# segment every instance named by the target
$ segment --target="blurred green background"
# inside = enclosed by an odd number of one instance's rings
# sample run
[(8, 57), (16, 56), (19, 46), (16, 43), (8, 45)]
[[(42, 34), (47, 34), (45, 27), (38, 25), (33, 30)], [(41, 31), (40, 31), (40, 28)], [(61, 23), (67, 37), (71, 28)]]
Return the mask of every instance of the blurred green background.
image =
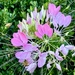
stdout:
[[(23, 66), (21, 66), (18, 62), (16, 63), (17, 60), (14, 57), (14, 53), (12, 53), (16, 51), (15, 50), (11, 44), (10, 41), (11, 38), (13, 33), (17, 31), (18, 27), (17, 29), (17, 26), (20, 20), (21, 22), (23, 18), (26, 19), (26, 14), (29, 13), (34, 10), (35, 7), (37, 7), (39, 12), (40, 8), (41, 10), (42, 4), (45, 8), (46, 10), (48, 7), (48, 5), (50, 2), (53, 3), (58, 6), (59, 5), (61, 6), (61, 10), (65, 15), (68, 14), (72, 16), (72, 21), (71, 25), (75, 26), (75, 0), (0, 0), (0, 75), (22, 75), (23, 73)], [(63, 73), (63, 75), (75, 75), (74, 72), (75, 72), (73, 62), (68, 60), (65, 61), (69, 63), (66, 64), (70, 67), (66, 68), (68, 69), (64, 68)], [(54, 73), (51, 74), (53, 75), (58, 75), (55, 69), (56, 74)], [(36, 71), (35, 75), (39, 75), (37, 71)], [(70, 41), (74, 44), (75, 40), (74, 41)], [(24, 75), (29, 75), (28, 73)], [(71, 39), (75, 39), (75, 38), (71, 38)], [(74, 32), (73, 37), (75, 34)]]

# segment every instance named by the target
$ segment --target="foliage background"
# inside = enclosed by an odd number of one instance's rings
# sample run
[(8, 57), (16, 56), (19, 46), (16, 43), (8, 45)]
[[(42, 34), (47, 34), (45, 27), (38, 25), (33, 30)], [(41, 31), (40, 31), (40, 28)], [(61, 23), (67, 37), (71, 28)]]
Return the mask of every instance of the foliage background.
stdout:
[[(21, 22), (24, 17), (24, 19), (26, 18), (26, 14), (29, 13), (34, 10), (35, 6), (36, 7), (38, 8), (38, 12), (41, 8), (43, 4), (46, 10), (48, 8), (48, 4), (51, 2), (57, 5), (57, 6), (60, 5), (61, 5), (61, 10), (65, 15), (68, 14), (72, 16), (72, 21), (71, 25), (75, 26), (75, 0), (34, 0), (36, 1), (32, 0), (0, 0), (0, 75), (22, 75), (23, 73), (23, 66), (20, 65), (14, 57), (14, 54), (15, 50), (11, 44), (10, 41), (11, 38), (13, 33), (17, 31), (17, 26), (20, 20)], [(63, 68), (63, 75), (75, 75), (75, 68), (74, 70), (75, 65), (74, 67), (75, 62), (74, 64), (75, 60), (74, 62), (68, 58), (68, 60), (66, 60), (67, 64), (65, 65), (69, 66), (67, 68)], [(72, 44), (74, 44), (75, 40), (75, 38), (75, 37), (69, 37), (71, 38), (69, 39)], [(56, 75), (59, 75), (57, 74), (57, 70), (55, 68), (54, 72), (55, 70), (54, 74), (53, 72), (52, 75), (55, 75), (55, 72), (56, 72)], [(37, 71), (36, 71), (35, 75), (39, 75)], [(75, 36), (75, 30), (73, 35), (74, 36)], [(29, 75), (28, 73), (24, 75)], [(74, 39), (74, 40), (70, 40), (73, 39)]]

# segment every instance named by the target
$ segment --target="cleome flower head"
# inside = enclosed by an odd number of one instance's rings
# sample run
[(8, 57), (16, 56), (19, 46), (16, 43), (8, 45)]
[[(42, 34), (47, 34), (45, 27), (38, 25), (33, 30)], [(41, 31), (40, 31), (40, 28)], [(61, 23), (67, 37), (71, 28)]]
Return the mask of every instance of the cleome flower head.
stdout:
[[(35, 70), (35, 69), (45, 67), (45, 64), (48, 70), (51, 68), (53, 69), (55, 67), (60, 71), (62, 71), (63, 68), (61, 66), (61, 62), (65, 59), (64, 56), (66, 57), (67, 56), (69, 51), (73, 51), (74, 52), (72, 56), (74, 56), (75, 54), (75, 46), (72, 45), (67, 42), (66, 38), (62, 35), (61, 36), (62, 30), (62, 29), (68, 27), (70, 25), (71, 21), (72, 20), (70, 15), (65, 16), (65, 15), (61, 13), (63, 12), (60, 12), (60, 6), (56, 7), (54, 4), (50, 3), (47, 10), (46, 11), (42, 5), (42, 8), (40, 12), (38, 12), (36, 7), (35, 6), (35, 10), (30, 13), (32, 14), (27, 13), (27, 18), (25, 21), (23, 18), (22, 22), (19, 22), (18, 28), (19, 28), (18, 32), (17, 32), (13, 34), (13, 38), (11, 40), (12, 45), (16, 47), (19, 47), (19, 49), (16, 53), (15, 51), (15, 56), (18, 60), (20, 64), (21, 63), (25, 68), (25, 70), (32, 74)], [(61, 41), (62, 40), (64, 41)]]

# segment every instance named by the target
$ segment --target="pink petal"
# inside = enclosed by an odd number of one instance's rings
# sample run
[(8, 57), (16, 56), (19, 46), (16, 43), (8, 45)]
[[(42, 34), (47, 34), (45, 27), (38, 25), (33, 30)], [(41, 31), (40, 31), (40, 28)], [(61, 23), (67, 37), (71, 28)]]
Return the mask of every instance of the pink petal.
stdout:
[(27, 23), (30, 24), (31, 24), (31, 19), (28, 13), (27, 14)]
[(35, 9), (32, 13), (32, 15), (35, 21), (37, 17), (37, 8), (35, 6)]
[(48, 36), (51, 37), (53, 33), (53, 29), (51, 27), (48, 31)]
[(38, 67), (40, 68), (44, 66), (46, 62), (46, 58), (42, 58), (40, 57), (38, 61)]
[(35, 35), (40, 38), (42, 39), (42, 36), (38, 33), (40, 32), (35, 32)]
[(46, 23), (48, 21), (50, 16), (47, 10), (46, 15), (46, 21), (45, 19)]
[(22, 40), (23, 44), (27, 44), (28, 40), (26, 36), (23, 32), (19, 32), (19, 35), (21, 42)]
[(15, 57), (19, 59), (28, 59), (31, 55), (31, 53), (30, 52), (26, 52), (20, 51), (21, 52), (16, 52)]
[(30, 64), (27, 68), (27, 72), (28, 71), (31, 73), (33, 73), (37, 66), (37, 64), (35, 63)]
[(47, 69), (51, 68), (51, 66), (49, 62), (47, 65)]
[(57, 60), (62, 61), (63, 61), (63, 58), (62, 57), (58, 55), (59, 56), (55, 56)]
[(61, 71), (61, 67), (59, 63), (58, 65), (56, 62), (56, 68)]
[(70, 49), (67, 49), (64, 45), (64, 44), (60, 46), (60, 50), (62, 51), (60, 51), (63, 55), (67, 55), (69, 50)]
[(50, 3), (48, 8), (49, 12), (50, 13), (52, 14), (50, 15), (54, 15), (54, 10), (55, 12), (56, 6), (55, 5)]
[(55, 5), (50, 3), (48, 8), (49, 14), (53, 15), (51, 16), (56, 16), (56, 15), (60, 10), (60, 6), (57, 7), (57, 9)]
[(57, 21), (57, 19), (55, 18), (53, 18), (53, 23), (54, 27), (58, 28)]
[(38, 25), (38, 29), (37, 29), (40, 35), (43, 36), (44, 34), (43, 25)]
[(63, 55), (67, 55), (69, 50), (67, 48), (63, 48), (62, 53)]
[(23, 59), (19, 59), (19, 62), (22, 63), (26, 60)]
[(47, 53), (43, 52), (45, 53), (41, 53), (38, 60), (38, 67), (40, 68), (44, 66), (46, 62)]
[(63, 59), (60, 55), (59, 57), (59, 52), (58, 49), (55, 53), (55, 56), (57, 60), (62, 61)]
[(52, 55), (50, 54), (54, 55), (54, 52), (52, 51), (48, 51), (49, 54)]
[(68, 48), (66, 49), (73, 50), (75, 47), (75, 46), (71, 45), (68, 45), (64, 47)]
[(15, 55), (16, 58), (21, 59), (25, 59), (26, 55), (22, 50), (21, 52), (17, 52)]
[(13, 33), (13, 37), (15, 38), (19, 38), (19, 37), (18, 33)]
[(60, 12), (59, 12), (56, 17), (56, 20), (60, 27), (61, 26), (62, 26), (65, 18), (64, 14), (63, 14)]
[(56, 9), (55, 15), (60, 11), (60, 7), (59, 5)]
[(27, 45), (23, 46), (23, 50), (33, 52), (31, 51), (35, 51), (39, 49), (37, 47), (32, 45), (33, 44), (25, 44)]
[(23, 44), (21, 40), (17, 38), (13, 38), (12, 37), (11, 42), (13, 45), (13, 46), (18, 47), (18, 46), (22, 46)]
[(64, 23), (64, 27), (67, 27), (71, 22), (71, 16), (66, 16), (65, 19)]

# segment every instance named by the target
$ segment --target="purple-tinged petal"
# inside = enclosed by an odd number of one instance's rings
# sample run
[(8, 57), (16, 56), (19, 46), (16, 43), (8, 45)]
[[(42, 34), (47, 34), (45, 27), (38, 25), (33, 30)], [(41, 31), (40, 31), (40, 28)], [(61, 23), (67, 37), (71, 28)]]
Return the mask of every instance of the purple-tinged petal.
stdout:
[(47, 69), (51, 68), (51, 66), (49, 62), (47, 65)]
[(61, 71), (61, 67), (60, 64), (54, 63), (56, 64), (56, 68)]
[(27, 22), (26, 20), (27, 24), (31, 24), (31, 18), (27, 12)]
[(33, 73), (37, 66), (37, 64), (36, 63), (32, 63), (27, 67), (27, 71), (30, 71), (28, 72)]
[(54, 26), (54, 27), (58, 28), (57, 21), (55, 17), (54, 17), (52, 22)]
[(35, 21), (37, 17), (37, 8), (35, 6), (35, 9), (31, 14), (32, 17)]
[(60, 51), (63, 55), (67, 55), (69, 50), (69, 49), (64, 46), (64, 44), (60, 46)]
[(48, 51), (49, 54), (52, 55), (50, 54), (54, 55), (54, 52), (52, 51)]
[(22, 63), (26, 60), (23, 59), (19, 59), (19, 62)]
[(65, 23), (63, 23), (65, 18), (64, 13), (63, 15), (60, 11), (56, 16), (56, 21), (59, 25), (60, 26), (61, 26)]
[(46, 12), (46, 20), (45, 21), (47, 22), (49, 20), (50, 16), (47, 10)]
[(69, 15), (65, 17), (64, 26), (65, 27), (67, 27), (71, 22), (71, 16)]
[(23, 50), (33, 52), (31, 51), (35, 51), (39, 49), (37, 47), (32, 45), (33, 44), (25, 44), (27, 45), (23, 46)]
[(46, 62), (46, 58), (44, 58), (40, 57), (38, 60), (38, 67), (40, 68), (44, 66)]
[(66, 45), (65, 47), (70, 50), (73, 50), (75, 47), (75, 46), (71, 45)]
[(58, 30), (54, 28), (54, 32), (58, 35), (61, 36), (61, 31)]
[(56, 59), (60, 61), (63, 61), (63, 58), (59, 55), (59, 51), (57, 50), (56, 49), (55, 55)]
[(43, 5), (42, 8), (40, 12), (39, 11), (39, 16), (42, 21), (43, 16), (45, 16), (45, 11)]
[(47, 53), (41, 53), (38, 60), (38, 67), (40, 68), (44, 66), (46, 62)]
[(21, 52), (16, 52), (15, 55), (16, 58), (21, 59), (25, 59), (23, 60), (30, 58), (31, 54), (32, 53), (28, 52), (20, 51)]

